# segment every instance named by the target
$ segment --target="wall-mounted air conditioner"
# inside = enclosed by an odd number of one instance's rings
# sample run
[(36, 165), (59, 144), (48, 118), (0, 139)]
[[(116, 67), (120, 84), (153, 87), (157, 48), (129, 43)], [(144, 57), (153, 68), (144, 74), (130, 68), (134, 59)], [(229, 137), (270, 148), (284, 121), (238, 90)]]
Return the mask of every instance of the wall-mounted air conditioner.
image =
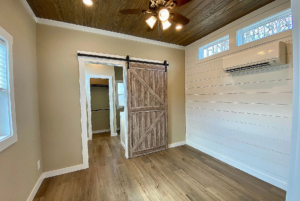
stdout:
[(283, 42), (275, 42), (277, 43), (272, 43), (256, 48), (255, 48), (223, 58), (223, 67), (226, 72), (235, 72), (239, 71), (252, 69), (256, 68), (269, 67), (283, 65), (287, 63), (286, 54), (286, 44)]

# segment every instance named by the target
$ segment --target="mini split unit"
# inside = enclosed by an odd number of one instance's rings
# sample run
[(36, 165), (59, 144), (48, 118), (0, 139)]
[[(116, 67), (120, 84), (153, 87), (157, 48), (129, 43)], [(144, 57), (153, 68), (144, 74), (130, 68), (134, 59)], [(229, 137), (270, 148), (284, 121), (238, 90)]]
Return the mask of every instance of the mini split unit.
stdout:
[(286, 52), (286, 45), (285, 43), (280, 41), (280, 42), (273, 43), (269, 44), (256, 48), (229, 56), (224, 58), (223, 61), (223, 65), (224, 71), (228, 72), (228, 73), (246, 70), (254, 69), (258, 68), (278, 66), (283, 65), (287, 63)]

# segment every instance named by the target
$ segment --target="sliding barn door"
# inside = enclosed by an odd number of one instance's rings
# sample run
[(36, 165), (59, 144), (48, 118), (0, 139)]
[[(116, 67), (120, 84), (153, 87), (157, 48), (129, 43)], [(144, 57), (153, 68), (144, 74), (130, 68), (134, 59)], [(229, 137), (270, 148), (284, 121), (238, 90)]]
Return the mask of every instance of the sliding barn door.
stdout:
[(167, 100), (167, 73), (164, 65), (143, 64), (145, 63), (130, 62), (130, 67), (127, 74), (128, 100), (128, 142), (129, 146), (128, 148), (129, 158), (135, 157), (167, 149), (168, 147), (168, 134), (167, 115), (168, 111)]

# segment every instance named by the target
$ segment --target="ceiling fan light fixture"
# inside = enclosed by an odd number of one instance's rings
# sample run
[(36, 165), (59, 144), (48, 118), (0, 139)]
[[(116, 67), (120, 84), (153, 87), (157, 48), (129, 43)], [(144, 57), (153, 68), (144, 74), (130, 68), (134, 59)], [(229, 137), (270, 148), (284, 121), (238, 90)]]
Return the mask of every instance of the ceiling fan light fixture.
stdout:
[(146, 20), (146, 22), (151, 29), (153, 29), (154, 26), (157, 20), (158, 19), (154, 16), (151, 16), (150, 18)]
[(168, 10), (169, 9), (163, 9), (159, 11), (159, 19), (163, 22), (167, 21), (169, 18), (170, 14)]
[(177, 25), (176, 28), (176, 30), (181, 30), (182, 29), (182, 25)]
[(93, 5), (93, 1), (91, 0), (83, 0), (83, 3), (89, 6)]
[(168, 29), (171, 25), (171, 23), (167, 20), (163, 22), (162, 21), (163, 30), (164, 30)]

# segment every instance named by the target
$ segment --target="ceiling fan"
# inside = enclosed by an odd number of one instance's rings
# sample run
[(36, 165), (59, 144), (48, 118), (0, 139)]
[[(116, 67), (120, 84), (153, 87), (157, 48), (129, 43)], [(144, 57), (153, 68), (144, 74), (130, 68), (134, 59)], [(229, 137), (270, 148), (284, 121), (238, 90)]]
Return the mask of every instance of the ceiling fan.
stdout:
[(188, 24), (190, 20), (184, 16), (178, 13), (171, 12), (169, 11), (175, 8), (186, 4), (192, 1), (193, 0), (149, 0), (149, 7), (147, 10), (139, 9), (130, 9), (120, 10), (121, 15), (122, 14), (147, 14), (151, 15), (146, 21), (146, 22), (150, 28), (150, 30), (149, 31), (153, 29), (156, 24), (158, 24), (158, 29), (160, 33), (160, 27), (161, 25), (163, 30), (167, 29), (171, 26), (171, 22), (176, 24), (176, 29), (181, 29), (184, 25)]

